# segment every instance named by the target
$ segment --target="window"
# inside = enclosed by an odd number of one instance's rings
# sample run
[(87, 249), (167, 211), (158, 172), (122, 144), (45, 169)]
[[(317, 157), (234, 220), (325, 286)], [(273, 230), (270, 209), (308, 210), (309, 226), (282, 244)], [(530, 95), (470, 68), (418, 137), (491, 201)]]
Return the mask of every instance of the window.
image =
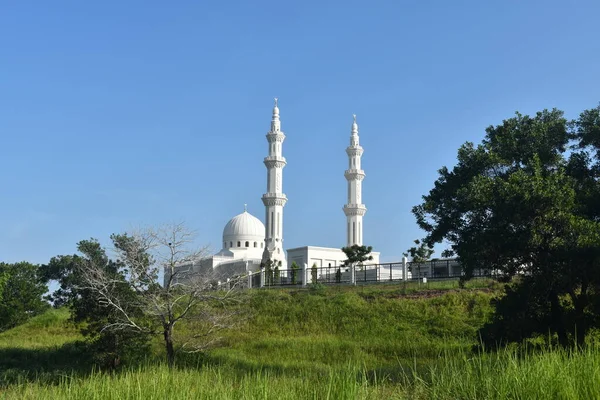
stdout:
[(348, 243), (352, 242), (351, 241), (351, 237), (350, 222), (348, 222), (347, 235), (348, 233)]
[(249, 247), (249, 243), (247, 240), (245, 243), (245, 247), (248, 248)]
[(227, 242), (224, 242), (223, 248), (226, 248), (227, 246)]
[(358, 242), (361, 243), (362, 241), (362, 237), (361, 222), (358, 222)]
[(259, 247), (263, 248), (263, 243), (261, 241), (261, 246)]
[(241, 247), (241, 243), (239, 240), (237, 243), (237, 247)]
[(233, 247), (233, 242), (230, 241), (230, 243), (229, 247)]
[(257, 242), (254, 242), (254, 248), (258, 247), (257, 246)]

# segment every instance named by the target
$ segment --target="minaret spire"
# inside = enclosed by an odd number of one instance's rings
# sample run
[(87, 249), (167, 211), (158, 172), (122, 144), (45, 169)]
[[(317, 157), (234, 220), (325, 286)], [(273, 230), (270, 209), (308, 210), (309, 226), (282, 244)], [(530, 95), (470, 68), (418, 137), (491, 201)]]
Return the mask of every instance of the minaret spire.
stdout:
[(347, 246), (351, 246), (355, 244), (359, 245), (363, 245), (362, 228), (363, 217), (367, 210), (364, 204), (362, 204), (362, 181), (365, 177), (365, 173), (361, 168), (361, 159), (364, 149), (359, 145), (358, 125), (356, 119), (356, 114), (353, 114), (353, 121), (351, 130), (350, 145), (346, 150), (349, 160), (349, 167), (345, 172), (345, 176), (348, 183), (348, 193), (347, 204), (342, 208), (347, 218)]
[(267, 169), (267, 192), (261, 197), (265, 208), (265, 249), (263, 253), (263, 262), (269, 259), (273, 261), (282, 261), (283, 266), (286, 267), (285, 256), (283, 249), (283, 209), (287, 201), (287, 197), (282, 193), (282, 171), (286, 164), (286, 160), (282, 155), (282, 144), (285, 139), (285, 135), (281, 130), (279, 115), (278, 100), (279, 99), (275, 98), (270, 130), (266, 136), (269, 146), (268, 156), (264, 158), (264, 163)]

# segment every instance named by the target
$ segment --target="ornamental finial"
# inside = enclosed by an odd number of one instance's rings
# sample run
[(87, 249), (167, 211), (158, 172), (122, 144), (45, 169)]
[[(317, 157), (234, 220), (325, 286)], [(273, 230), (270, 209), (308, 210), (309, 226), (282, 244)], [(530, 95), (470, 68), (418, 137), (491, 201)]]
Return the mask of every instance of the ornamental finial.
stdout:
[(353, 114), (353, 122), (356, 123), (356, 114)]
[(247, 205), (245, 202), (244, 207), (244, 212), (247, 212)]
[(274, 99), (274, 107), (278, 107), (278, 99), (276, 96)]

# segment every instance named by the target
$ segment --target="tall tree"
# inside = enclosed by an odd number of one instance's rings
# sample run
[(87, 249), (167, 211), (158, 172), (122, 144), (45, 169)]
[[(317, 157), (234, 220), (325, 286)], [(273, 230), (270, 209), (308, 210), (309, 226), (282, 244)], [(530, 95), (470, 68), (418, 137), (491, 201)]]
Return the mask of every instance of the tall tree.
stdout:
[[(172, 367), (175, 361), (176, 347), (175, 327), (179, 323), (186, 320), (194, 322), (194, 332), (188, 335), (180, 334), (179, 350), (190, 352), (197, 352), (205, 349), (216, 341), (215, 332), (230, 327), (235, 321), (236, 313), (225, 308), (226, 302), (232, 299), (235, 285), (230, 286), (226, 291), (214, 291), (214, 283), (219, 278), (211, 268), (204, 268), (198, 263), (206, 254), (206, 248), (196, 248), (193, 244), (194, 234), (182, 224), (172, 224), (155, 229), (151, 228), (137, 231), (130, 234), (112, 235), (112, 239), (127, 287), (133, 292), (134, 296), (123, 297), (123, 291), (119, 289), (121, 283), (94, 262), (90, 262), (84, 270), (84, 289), (92, 291), (99, 304), (109, 308), (115, 313), (116, 319), (105, 325), (103, 329), (116, 331), (123, 330), (146, 335), (159, 335), (163, 338), (168, 365)], [(165, 277), (163, 286), (158, 283), (159, 274), (164, 271)], [(141, 311), (141, 316), (130, 309)]]
[(24, 322), (31, 317), (36, 315), (42, 312), (48, 308), (48, 304), (43, 299), (43, 295), (47, 291), (47, 287), (40, 276), (38, 266), (27, 262), (21, 262), (12, 264), (0, 263), (0, 331), (12, 328)]
[(79, 326), (81, 332), (90, 345), (95, 363), (102, 367), (114, 368), (121, 364), (123, 358), (135, 359), (146, 352), (148, 345), (148, 337), (144, 335), (139, 335), (123, 330), (119, 331), (103, 329), (104, 327), (118, 320), (118, 315), (114, 310), (98, 302), (95, 292), (86, 287), (84, 278), (86, 269), (91, 265), (103, 271), (106, 276), (110, 276), (114, 284), (115, 290), (121, 291), (119, 297), (130, 299), (126, 302), (127, 312), (142, 317), (142, 312), (133, 300), (135, 294), (126, 283), (125, 277), (122, 272), (124, 266), (108, 257), (105, 250), (96, 239), (82, 240), (77, 245), (78, 254), (57, 256), (52, 258), (49, 263), (41, 267), (42, 276), (47, 280), (55, 280), (60, 287), (47, 297), (52, 301), (55, 307), (68, 307), (71, 313), (71, 320)]
[[(423, 197), (423, 203), (413, 208), (419, 226), (427, 232), (426, 242), (431, 245), (443, 241), (451, 243), (450, 253), (457, 255), (468, 280), (476, 269), (498, 270), (508, 279), (515, 276), (523, 277), (506, 290), (506, 295), (497, 305), (496, 318), (485, 333), (495, 340), (516, 340), (537, 333), (545, 334), (550, 330), (556, 333), (560, 343), (582, 342), (589, 328), (598, 324), (598, 310), (594, 305), (599, 294), (600, 230), (599, 208), (597, 202), (598, 168), (590, 163), (600, 122), (597, 109), (585, 111), (577, 120), (567, 121), (560, 110), (545, 110), (532, 117), (518, 113), (500, 125), (487, 127), (485, 138), (479, 146), (468, 142), (458, 150), (458, 163), (452, 170), (442, 167), (432, 190)], [(521, 318), (526, 319), (537, 314), (538, 324), (522, 324), (519, 337), (510, 334), (509, 325)], [(517, 302), (513, 298), (526, 292), (529, 301)], [(502, 301), (519, 307), (505, 307)], [(570, 148), (574, 151), (570, 157), (566, 157)]]

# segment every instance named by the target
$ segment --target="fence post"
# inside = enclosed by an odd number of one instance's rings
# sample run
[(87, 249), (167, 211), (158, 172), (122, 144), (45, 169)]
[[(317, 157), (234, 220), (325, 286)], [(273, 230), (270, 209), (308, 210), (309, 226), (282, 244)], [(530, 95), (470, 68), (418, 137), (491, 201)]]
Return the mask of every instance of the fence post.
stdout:
[(407, 261), (408, 263), (407, 257), (403, 257), (402, 262), (402, 276), (404, 281), (408, 280), (407, 279)]
[(252, 274), (249, 270), (248, 273), (248, 277), (247, 275), (248, 283), (248, 288), (251, 289), (252, 287)]
[(265, 285), (265, 269), (263, 268), (261, 268), (260, 273), (260, 286), (262, 289)]
[(355, 273), (355, 265), (351, 264), (350, 267), (350, 280), (352, 285), (354, 285), (356, 284)]
[(303, 288), (307, 286), (308, 276), (307, 277), (308, 271), (308, 265), (305, 263), (303, 263), (301, 270), (302, 284)]

